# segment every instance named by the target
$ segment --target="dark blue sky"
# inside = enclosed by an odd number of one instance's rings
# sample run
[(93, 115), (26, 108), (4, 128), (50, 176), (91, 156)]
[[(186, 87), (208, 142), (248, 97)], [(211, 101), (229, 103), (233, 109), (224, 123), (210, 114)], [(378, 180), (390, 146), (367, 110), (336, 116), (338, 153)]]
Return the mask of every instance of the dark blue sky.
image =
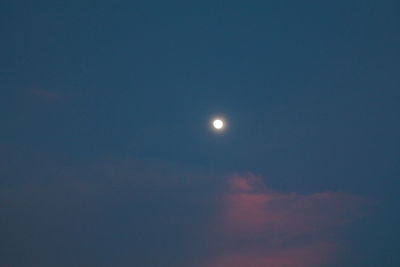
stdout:
[[(400, 171), (400, 129), (398, 117), (400, 113), (400, 5), (398, 1), (256, 1), (69, 1), (64, 3), (52, 1), (16, 1), (0, 3), (0, 182), (1, 216), (0, 266), (221, 266), (225, 254), (238, 255), (242, 264), (270, 263), (272, 256), (295, 257), (285, 250), (277, 253), (272, 243), (237, 238), (238, 230), (227, 239), (215, 234), (219, 217), (225, 224), (234, 220), (221, 206), (229, 210), (241, 210), (226, 200), (239, 189), (253, 196), (267, 196), (272, 189), (285, 198), (295, 193), (299, 210), (278, 201), (279, 210), (307, 213), (316, 222), (320, 222), (319, 194), (333, 194), (331, 219), (339, 223), (338, 215), (351, 217), (342, 229), (330, 228), (317, 235), (304, 230), (288, 241), (290, 250), (299, 239), (316, 240), (340, 247), (341, 252), (329, 253), (329, 264), (344, 266), (399, 266), (399, 201), (397, 196)], [(336, 205), (346, 198), (362, 198), (366, 204), (353, 204), (363, 216), (354, 218)], [(224, 115), (230, 125), (221, 136), (209, 129), (209, 119), (216, 114)], [(264, 227), (256, 235), (265, 237), (265, 231), (283, 236), (299, 227), (289, 226), (282, 231)], [(235, 181), (237, 174), (250, 183), (249, 187), (225, 186)], [(217, 250), (212, 244), (229, 240), (243, 250), (223, 245)], [(304, 209), (302, 197), (313, 200), (311, 212)], [(263, 218), (265, 210), (257, 210), (257, 218)], [(261, 184), (266, 184), (269, 190), (260, 191)], [(263, 181), (253, 182), (253, 174)], [(318, 261), (315, 266), (329, 266)], [(333, 242), (330, 236), (341, 236)]]

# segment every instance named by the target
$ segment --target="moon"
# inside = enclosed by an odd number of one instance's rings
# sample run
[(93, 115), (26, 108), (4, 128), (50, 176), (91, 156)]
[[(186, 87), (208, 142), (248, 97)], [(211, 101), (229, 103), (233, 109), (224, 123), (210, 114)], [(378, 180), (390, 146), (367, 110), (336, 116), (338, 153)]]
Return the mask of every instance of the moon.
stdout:
[(223, 130), (224, 126), (224, 121), (222, 119), (218, 118), (213, 120), (212, 124), (214, 128), (215, 129), (219, 131)]

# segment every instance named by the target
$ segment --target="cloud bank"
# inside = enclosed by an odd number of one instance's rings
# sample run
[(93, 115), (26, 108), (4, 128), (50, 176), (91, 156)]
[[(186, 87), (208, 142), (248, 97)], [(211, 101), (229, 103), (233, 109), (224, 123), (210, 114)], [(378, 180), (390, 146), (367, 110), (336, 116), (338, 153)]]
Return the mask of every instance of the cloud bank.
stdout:
[(116, 158), (89, 162), (69, 163), (37, 158), (32, 165), (22, 161), (9, 164), (3, 180), (9, 183), (0, 189), (0, 236), (1, 266), (116, 266), (173, 267), (256, 267), (260, 266), (279, 267), (327, 266), (339, 255), (344, 245), (340, 232), (347, 225), (364, 214), (365, 200), (354, 195), (335, 192), (325, 192), (306, 195), (273, 191), (265, 185), (261, 177), (249, 174), (243, 175), (230, 175), (212, 174), (157, 162), (148, 162)]

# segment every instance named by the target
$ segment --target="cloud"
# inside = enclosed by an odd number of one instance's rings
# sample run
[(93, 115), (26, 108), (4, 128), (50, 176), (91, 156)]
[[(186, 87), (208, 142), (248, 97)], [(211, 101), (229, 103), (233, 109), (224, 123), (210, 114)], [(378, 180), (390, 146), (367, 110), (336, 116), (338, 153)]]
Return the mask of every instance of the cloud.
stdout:
[(43, 89), (31, 89), (30, 92), (32, 94), (35, 96), (48, 101), (55, 101), (60, 99), (61, 98), (61, 94), (57, 92)]
[(27, 266), (167, 266), (184, 267), (202, 254), (207, 245), (203, 238), (205, 231), (204, 225), (208, 225), (214, 218), (215, 197), (219, 178), (200, 171), (187, 170), (183, 167), (161, 162), (143, 161), (126, 158), (110, 158), (88, 161), (49, 160), (39, 156), (35, 158), (27, 158), (23, 161), (16, 157), (11, 165), (6, 157), (8, 167), (4, 185), (0, 189), (0, 246), (1, 256), (0, 265)]
[(218, 267), (222, 266), (241, 267), (250, 266), (254, 267), (263, 266), (291, 267), (312, 266), (325, 266), (340, 250), (342, 242), (338, 236), (339, 231), (342, 227), (363, 215), (366, 200), (360, 197), (349, 194), (337, 192), (326, 192), (304, 195), (293, 193), (284, 193), (271, 190), (265, 185), (260, 177), (249, 174), (242, 176), (236, 175), (227, 180), (227, 188), (221, 199), (220, 211), (213, 233), (214, 242), (215, 246), (213, 250), (214, 255), (201, 266), (206, 267)]
[(325, 266), (332, 255), (332, 254), (336, 249), (335, 245), (328, 243), (315, 243), (317, 244), (306, 245), (295, 247), (290, 247), (283, 249), (259, 251), (247, 251), (239, 253), (233, 253), (220, 256), (204, 265), (208, 267), (223, 267), (227, 266), (232, 267), (244, 267), (248, 266), (255, 267), (294, 267), (292, 266), (300, 267)]
[(35, 155), (24, 160), (19, 157), (0, 157), (6, 167), (5, 185), (0, 190), (0, 249), (2, 253), (2, 264), (16, 266), (130, 266), (219, 267), (223, 266), (236, 267), (258, 266), (281, 267), (325, 266), (334, 260), (344, 246), (339, 233), (349, 223), (363, 215), (365, 200), (354, 195), (336, 192), (325, 192), (305, 195), (275, 191), (265, 185), (261, 177), (249, 174), (229, 176), (190, 169), (161, 162), (143, 161), (127, 158), (111, 158), (78, 162)]

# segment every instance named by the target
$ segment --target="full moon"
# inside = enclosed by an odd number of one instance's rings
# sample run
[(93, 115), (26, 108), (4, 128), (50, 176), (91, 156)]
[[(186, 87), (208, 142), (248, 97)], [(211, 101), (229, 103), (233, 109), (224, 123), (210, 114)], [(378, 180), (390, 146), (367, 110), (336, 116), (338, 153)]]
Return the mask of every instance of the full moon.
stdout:
[(224, 122), (220, 119), (215, 119), (213, 122), (213, 127), (218, 130), (222, 130), (224, 126)]

